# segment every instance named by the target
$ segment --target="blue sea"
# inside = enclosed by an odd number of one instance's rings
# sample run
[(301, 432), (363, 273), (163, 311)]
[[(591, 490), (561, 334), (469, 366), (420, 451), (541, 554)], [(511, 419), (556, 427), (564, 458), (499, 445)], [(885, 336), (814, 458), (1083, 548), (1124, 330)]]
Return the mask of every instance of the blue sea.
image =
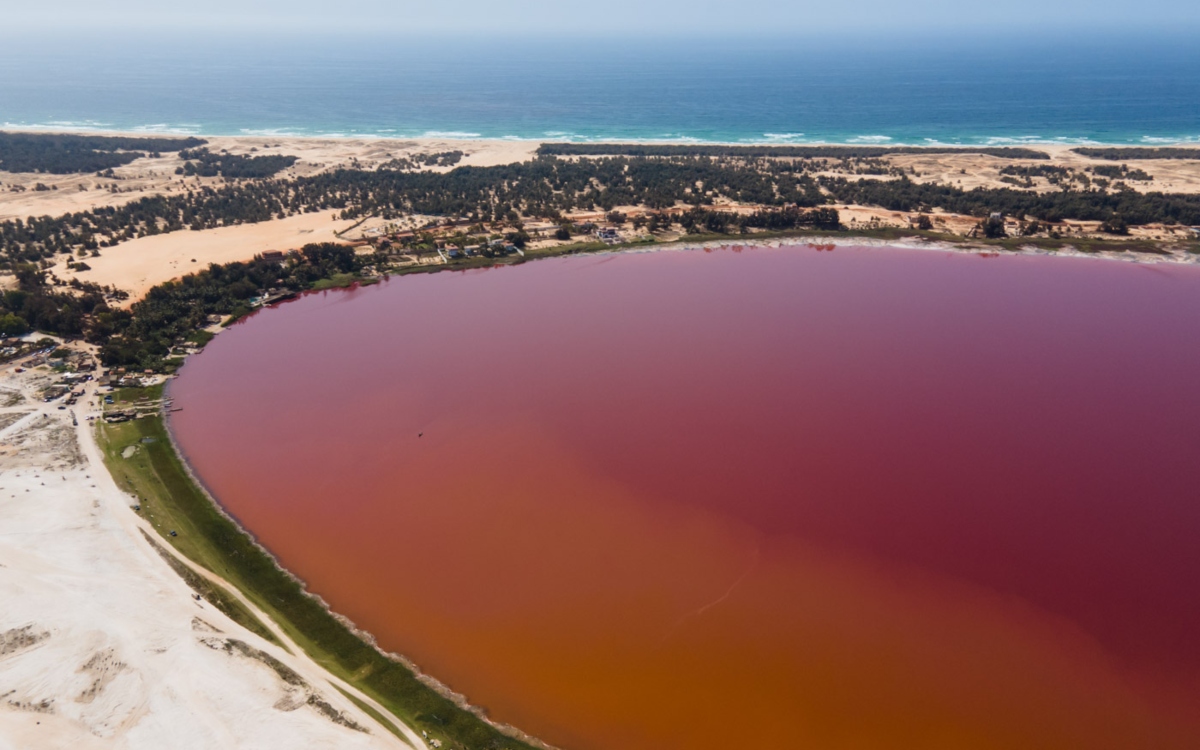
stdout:
[(0, 46), (0, 127), (139, 131), (204, 135), (437, 136), (588, 141), (636, 139), (687, 142), (941, 144), (1107, 143), (1152, 144), (1200, 141), (1200, 40), (1187, 36), (1087, 37), (1054, 32), (992, 35), (983, 28), (965, 38), (807, 37), (748, 39), (573, 38), (569, 31), (546, 38), (421, 38), (396, 30), (368, 35), (261, 39), (235, 36), (78, 39), (2, 39)]

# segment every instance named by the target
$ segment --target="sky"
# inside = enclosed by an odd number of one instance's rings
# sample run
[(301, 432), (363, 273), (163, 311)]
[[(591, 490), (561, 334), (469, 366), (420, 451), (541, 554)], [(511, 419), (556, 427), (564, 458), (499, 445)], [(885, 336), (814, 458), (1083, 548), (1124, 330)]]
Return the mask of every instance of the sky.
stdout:
[(1200, 30), (1200, 3), (1196, 0), (854, 0), (847, 2), (804, 0), (191, 0), (0, 0), (0, 14), (11, 31), (49, 35), (66, 30), (154, 28), (184, 34), (206, 31), (248, 31), (270, 29), (279, 32), (393, 34), (399, 37), (411, 32), (569, 36), (609, 33), (643, 36), (750, 34), (778, 35), (820, 32), (855, 33), (958, 33), (986, 36), (994, 34), (1075, 34), (1092, 30)]

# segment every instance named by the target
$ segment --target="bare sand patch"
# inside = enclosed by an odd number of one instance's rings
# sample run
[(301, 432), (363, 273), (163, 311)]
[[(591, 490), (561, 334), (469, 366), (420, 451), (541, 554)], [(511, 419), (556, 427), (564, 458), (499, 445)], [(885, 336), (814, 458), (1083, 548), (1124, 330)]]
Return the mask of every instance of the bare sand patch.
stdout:
[(53, 270), (62, 279), (76, 278), (129, 291), (133, 302), (155, 285), (207, 267), (211, 263), (221, 264), (236, 261), (245, 261), (267, 251), (287, 251), (311, 243), (341, 241), (335, 233), (353, 226), (354, 221), (337, 219), (337, 211), (329, 210), (258, 223), (196, 231), (186, 230), (134, 239), (102, 250), (100, 256), (85, 258), (90, 270), (76, 272), (66, 269), (66, 260), (60, 260)]

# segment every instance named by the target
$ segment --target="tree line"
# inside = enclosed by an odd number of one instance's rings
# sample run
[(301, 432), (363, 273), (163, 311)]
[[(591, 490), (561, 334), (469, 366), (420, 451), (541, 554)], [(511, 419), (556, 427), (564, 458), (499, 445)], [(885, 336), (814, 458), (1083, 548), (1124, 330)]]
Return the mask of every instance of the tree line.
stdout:
[(211, 265), (207, 268), (152, 288), (143, 299), (133, 304), (128, 311), (101, 312), (86, 332), (89, 341), (100, 345), (100, 360), (106, 365), (158, 369), (171, 355), (172, 350), (184, 340), (196, 340), (197, 332), (209, 325), (209, 315), (238, 317), (252, 310), (251, 299), (270, 289), (298, 292), (311, 288), (314, 282), (339, 274), (354, 273), (372, 261), (370, 257), (358, 257), (351, 247), (334, 243), (307, 244), (298, 252), (289, 253), (284, 262), (257, 257), (251, 261)]
[[(388, 220), (416, 213), (479, 222), (516, 222), (532, 216), (558, 222), (566, 212), (586, 210), (610, 211), (629, 204), (657, 210), (679, 206), (710, 206), (723, 199), (769, 207), (813, 208), (832, 203), (857, 203), (899, 211), (942, 210), (981, 217), (997, 212), (1055, 222), (1067, 219), (1104, 221), (1118, 213), (1130, 226), (1154, 222), (1200, 225), (1200, 196), (1120, 189), (1112, 192), (1082, 182), (1078, 189), (1064, 182), (1060, 191), (1039, 193), (1006, 188), (978, 188), (968, 191), (954, 186), (914, 182), (906, 176), (888, 180), (814, 176), (811, 164), (768, 159), (736, 159), (728, 157), (605, 157), (581, 160), (542, 156), (528, 162), (488, 167), (459, 167), (447, 173), (340, 169), (292, 179), (265, 179), (189, 189), (186, 193), (145, 197), (120, 206), (107, 206), (61, 216), (0, 221), (0, 268), (42, 261), (59, 254), (76, 253), (84, 255), (135, 237), (264, 221), (308, 212), (335, 209), (344, 219), (375, 215)], [(1025, 174), (1039, 173), (1058, 180), (1058, 173), (1032, 167)]]
[(16, 287), (0, 294), (0, 336), (16, 336), (35, 330), (71, 337), (81, 336), (93, 325), (96, 315), (110, 310), (105, 299), (120, 296), (115, 290), (103, 288), (93, 283), (72, 280), (69, 285), (73, 291), (57, 291), (48, 284), (45, 271), (33, 265), (22, 265), (15, 269)]
[(1142, 193), (1129, 189), (1112, 192), (1094, 189), (1057, 191), (1040, 193), (1006, 188), (977, 188), (968, 190), (948, 185), (915, 182), (906, 178), (887, 181), (865, 179), (853, 181), (838, 177), (822, 177), (819, 182), (837, 202), (876, 206), (895, 211), (928, 211), (936, 207), (958, 214), (985, 217), (996, 212), (1019, 217), (1030, 216), (1046, 222), (1058, 222), (1066, 220), (1104, 221), (1119, 215), (1129, 226), (1156, 222), (1191, 225), (1200, 224), (1200, 195), (1153, 192)]
[(22, 133), (0, 132), (0, 170), (13, 172), (66, 174), (102, 171), (127, 164), (146, 155), (177, 151), (203, 145), (206, 141), (192, 137), (186, 138), (90, 136), (46, 133)]
[(825, 207), (805, 211), (795, 207), (772, 210), (762, 210), (749, 214), (695, 207), (679, 215), (678, 222), (687, 233), (713, 233), (718, 234), (745, 233), (752, 229), (761, 229), (771, 231), (783, 231), (802, 228), (835, 231), (841, 229), (839, 213), (836, 209)]
[(752, 158), (872, 158), (900, 154), (980, 154), (1002, 158), (1044, 160), (1051, 158), (1047, 152), (1021, 147), (937, 147), (832, 145), (826, 146), (782, 145), (697, 145), (677, 144), (548, 143), (540, 145), (536, 153), (541, 155), (564, 156), (604, 156), (671, 157), (724, 156)]
[(236, 155), (225, 153), (215, 154), (205, 148), (180, 151), (180, 158), (186, 160), (182, 167), (176, 168), (176, 174), (188, 176), (214, 177), (219, 176), (229, 179), (259, 179), (271, 177), (295, 164), (299, 157), (288, 155), (262, 155), (258, 156)]
[(1200, 148), (1142, 147), (1079, 147), (1071, 150), (1076, 153), (1091, 158), (1114, 161), (1168, 159), (1187, 159), (1200, 160)]
[(672, 207), (678, 202), (694, 205), (710, 205), (718, 198), (775, 206), (790, 204), (813, 208), (827, 201), (814, 179), (792, 165), (698, 158), (661, 160), (621, 157), (579, 161), (542, 157), (529, 162), (491, 167), (461, 167), (445, 173), (341, 169), (289, 180), (265, 180), (195, 188), (181, 194), (152, 196), (117, 205), (59, 216), (0, 221), (0, 265), (34, 262), (64, 253), (91, 252), (136, 237), (190, 229), (198, 230), (266, 220), (334, 208), (347, 218), (374, 215), (391, 218), (412, 213), (467, 218), (482, 222), (508, 220), (531, 216), (557, 220), (563, 212), (581, 209), (610, 210), (619, 205), (644, 205), (654, 208)]

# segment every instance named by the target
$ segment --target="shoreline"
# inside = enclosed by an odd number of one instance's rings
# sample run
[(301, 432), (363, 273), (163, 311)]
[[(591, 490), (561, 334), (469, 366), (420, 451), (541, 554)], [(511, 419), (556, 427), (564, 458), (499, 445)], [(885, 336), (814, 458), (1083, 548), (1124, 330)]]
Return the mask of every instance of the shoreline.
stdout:
[[(417, 680), (462, 711), (467, 712), (504, 735), (541, 750), (558, 750), (554, 746), (510, 724), (493, 719), (466, 696), (420, 668), (418, 664), (405, 655), (382, 647), (374, 635), (334, 609), (323, 597), (309, 590), (307, 582), (295, 574), (224, 506), (202, 480), (179, 443), (169, 411), (165, 405), (170, 398), (171, 379), (163, 384), (163, 403), (159, 415), (168, 440), (168, 446), (188, 479), (211, 507), (267, 558), (278, 572), (299, 586), (303, 596), (309, 598), (357, 639), (382, 657), (407, 669)], [(997, 251), (987, 245), (971, 245), (939, 241), (892, 240), (860, 236), (847, 238), (824, 235), (807, 235), (802, 237), (776, 237), (753, 241), (714, 240), (606, 248), (576, 254), (583, 255), (603, 255), (744, 248), (779, 248), (829, 245), (829, 249), (874, 248), (935, 251), (969, 254)], [(996, 254), (1024, 255), (1123, 261), (1129, 263), (1152, 265), (1162, 263), (1200, 265), (1200, 256), (1191, 256), (1183, 261), (1152, 257), (1114, 257), (1077, 251), (1053, 252), (1031, 246), (1023, 249)], [(498, 263), (487, 266), (516, 265), (565, 256), (555, 255), (528, 258), (517, 264)], [(427, 273), (458, 270), (451, 266), (439, 266), (423, 271)], [(233, 587), (249, 597), (258, 594), (232, 583)], [(269, 618), (278, 625), (276, 618)]]
[[(258, 619), (306, 659), (319, 665), (339, 691), (342, 684), (368, 700), (368, 706), (387, 715), (389, 723), (404, 725), (407, 742), (418, 748), (433, 746), (440, 729), (443, 742), (474, 747), (486, 745), (498, 736), (512, 742), (505, 746), (557, 750), (514, 727), (493, 720), (465, 697), (423, 672), (405, 656), (382, 649), (372, 635), (335, 611), (320, 596), (313, 593), (223, 507), (200, 481), (175, 439), (168, 416), (166, 380), (159, 396), (134, 388), (133, 400), (160, 399), (157, 409), (143, 418), (119, 424), (87, 423), (79, 429), (90, 430), (97, 452), (109, 458), (120, 445), (131, 440), (149, 450), (158, 450), (163, 461), (154, 465), (147, 485), (138, 469), (121, 463), (99, 462), (124, 495), (140, 502), (148, 517), (139, 509), (133, 522), (145, 525), (162, 548), (227, 588), (248, 607), (251, 619)], [(446, 705), (489, 731), (481, 732), (452, 714), (434, 725), (416, 719), (432, 712), (445, 716)], [(312, 617), (312, 606), (336, 625), (334, 630)], [(433, 703), (421, 697), (420, 689), (436, 697)], [(389, 673), (387, 664), (403, 674)], [(421, 686), (415, 695), (413, 682)]]
[[(679, 240), (666, 243), (641, 245), (646, 249), (640, 251), (638, 245), (615, 248), (610, 253), (668, 250), (701, 250), (764, 247), (777, 248), (801, 245), (807, 246), (830, 245), (832, 250), (838, 247), (889, 248), (911, 250), (941, 251), (962, 254), (994, 253), (998, 256), (1033, 256), (1103, 260), (1149, 265), (1167, 264), (1176, 265), (1200, 265), (1200, 255), (1185, 253), (1168, 255), (1117, 250), (1093, 252), (1082, 251), (1068, 244), (1060, 249), (1047, 249), (1030, 242), (1015, 249), (983, 244), (934, 239), (928, 240), (915, 236), (893, 240), (861, 235), (839, 236), (831, 235), (792, 235), (804, 239), (804, 243), (790, 243), (787, 235), (765, 238), (760, 241), (707, 240), (696, 242)], [(606, 254), (602, 249), (589, 254)]]
[[(750, 242), (709, 242), (664, 244), (659, 246), (636, 248), (638, 247), (601, 250), (588, 254), (603, 255), (613, 255), (623, 252), (631, 253), (690, 250), (742, 247), (749, 249), (758, 246), (774, 247), (785, 246), (792, 243), (777, 240), (760, 243)], [(906, 250), (930, 250), (960, 252), (972, 252), (974, 249), (952, 247), (945, 244), (892, 242), (873, 238), (859, 238), (859, 247), (884, 248), (889, 247)], [(359, 628), (353, 628), (355, 635), (373, 646), (378, 650), (385, 653), (378, 645), (370, 633)], [(851, 242), (847, 242), (842, 238), (837, 238), (839, 241), (835, 247), (851, 249), (856, 246)], [(402, 656), (388, 653), (390, 657), (395, 658), (407, 664), (412, 664)], [(820, 244), (820, 237), (812, 236), (807, 244)], [(317, 599), (329, 610), (329, 605), (310, 591), (309, 595)], [(1096, 257), (1083, 254), (1065, 256), (1068, 257)], [(1024, 252), (1023, 254), (1043, 254), (1051, 255), (1055, 253)], [(172, 432), (172, 441), (182, 456), (182, 450), (174, 442), (174, 436)], [(210, 500), (219, 507), (219, 503), (210, 494)], [(243, 528), (242, 531), (253, 538), (253, 533)], [(290, 573), (285, 566), (280, 565), (281, 569)], [(349, 626), (354, 627), (348, 620), (343, 620)], [(1157, 262), (1152, 259), (1148, 259), (1149, 263)], [(278, 559), (271, 555), (278, 565)], [(443, 268), (437, 270), (451, 270)], [(1135, 273), (1132, 269), (1129, 273)], [(334, 615), (338, 613), (330, 611)]]
[[(560, 749), (526, 733), (514, 726), (492, 719), (481, 709), (470, 702), (468, 698), (426, 672), (405, 655), (384, 649), (372, 633), (360, 627), (346, 616), (334, 610), (324, 598), (308, 589), (308, 583), (288, 569), (271, 550), (261, 543), (256, 536), (222, 505), (196, 472), (176, 437), (169, 410), (164, 406), (159, 414), (172, 451), (188, 479), (213, 508), (251, 542), (254, 547), (267, 557), (278, 571), (298, 585), (305, 596), (310, 598), (361, 641), (383, 657), (399, 664), (410, 671), (420, 681), (444, 698), (453, 702), (460, 710), (468, 712), (504, 734), (541, 750), (558, 750)], [(169, 401), (171, 380), (169, 378), (163, 385), (163, 402)]]
[(454, 130), (427, 130), (405, 133), (328, 131), (322, 132), (268, 128), (241, 128), (236, 132), (208, 132), (198, 128), (143, 126), (89, 126), (73, 123), (61, 125), (45, 124), (20, 124), (0, 122), (0, 133), (14, 133), (119, 137), (189, 137), (224, 140), (262, 139), (290, 141), (394, 142), (532, 145), (555, 143), (578, 145), (607, 145), (612, 144), (751, 147), (758, 146), (809, 146), (854, 148), (875, 147), (885, 148), (894, 147), (925, 149), (960, 149), (966, 152), (982, 148), (1030, 148), (1065, 149), (1085, 147), (1196, 148), (1200, 153), (1200, 135), (1166, 136), (1141, 136), (1127, 140), (1102, 140), (1073, 136), (1003, 136), (981, 135), (968, 140), (944, 141), (928, 138), (913, 141), (883, 136), (854, 135), (841, 140), (791, 138), (768, 136), (732, 139), (709, 139), (691, 136), (654, 137), (650, 136), (586, 136), (567, 133), (548, 135), (487, 134)]

